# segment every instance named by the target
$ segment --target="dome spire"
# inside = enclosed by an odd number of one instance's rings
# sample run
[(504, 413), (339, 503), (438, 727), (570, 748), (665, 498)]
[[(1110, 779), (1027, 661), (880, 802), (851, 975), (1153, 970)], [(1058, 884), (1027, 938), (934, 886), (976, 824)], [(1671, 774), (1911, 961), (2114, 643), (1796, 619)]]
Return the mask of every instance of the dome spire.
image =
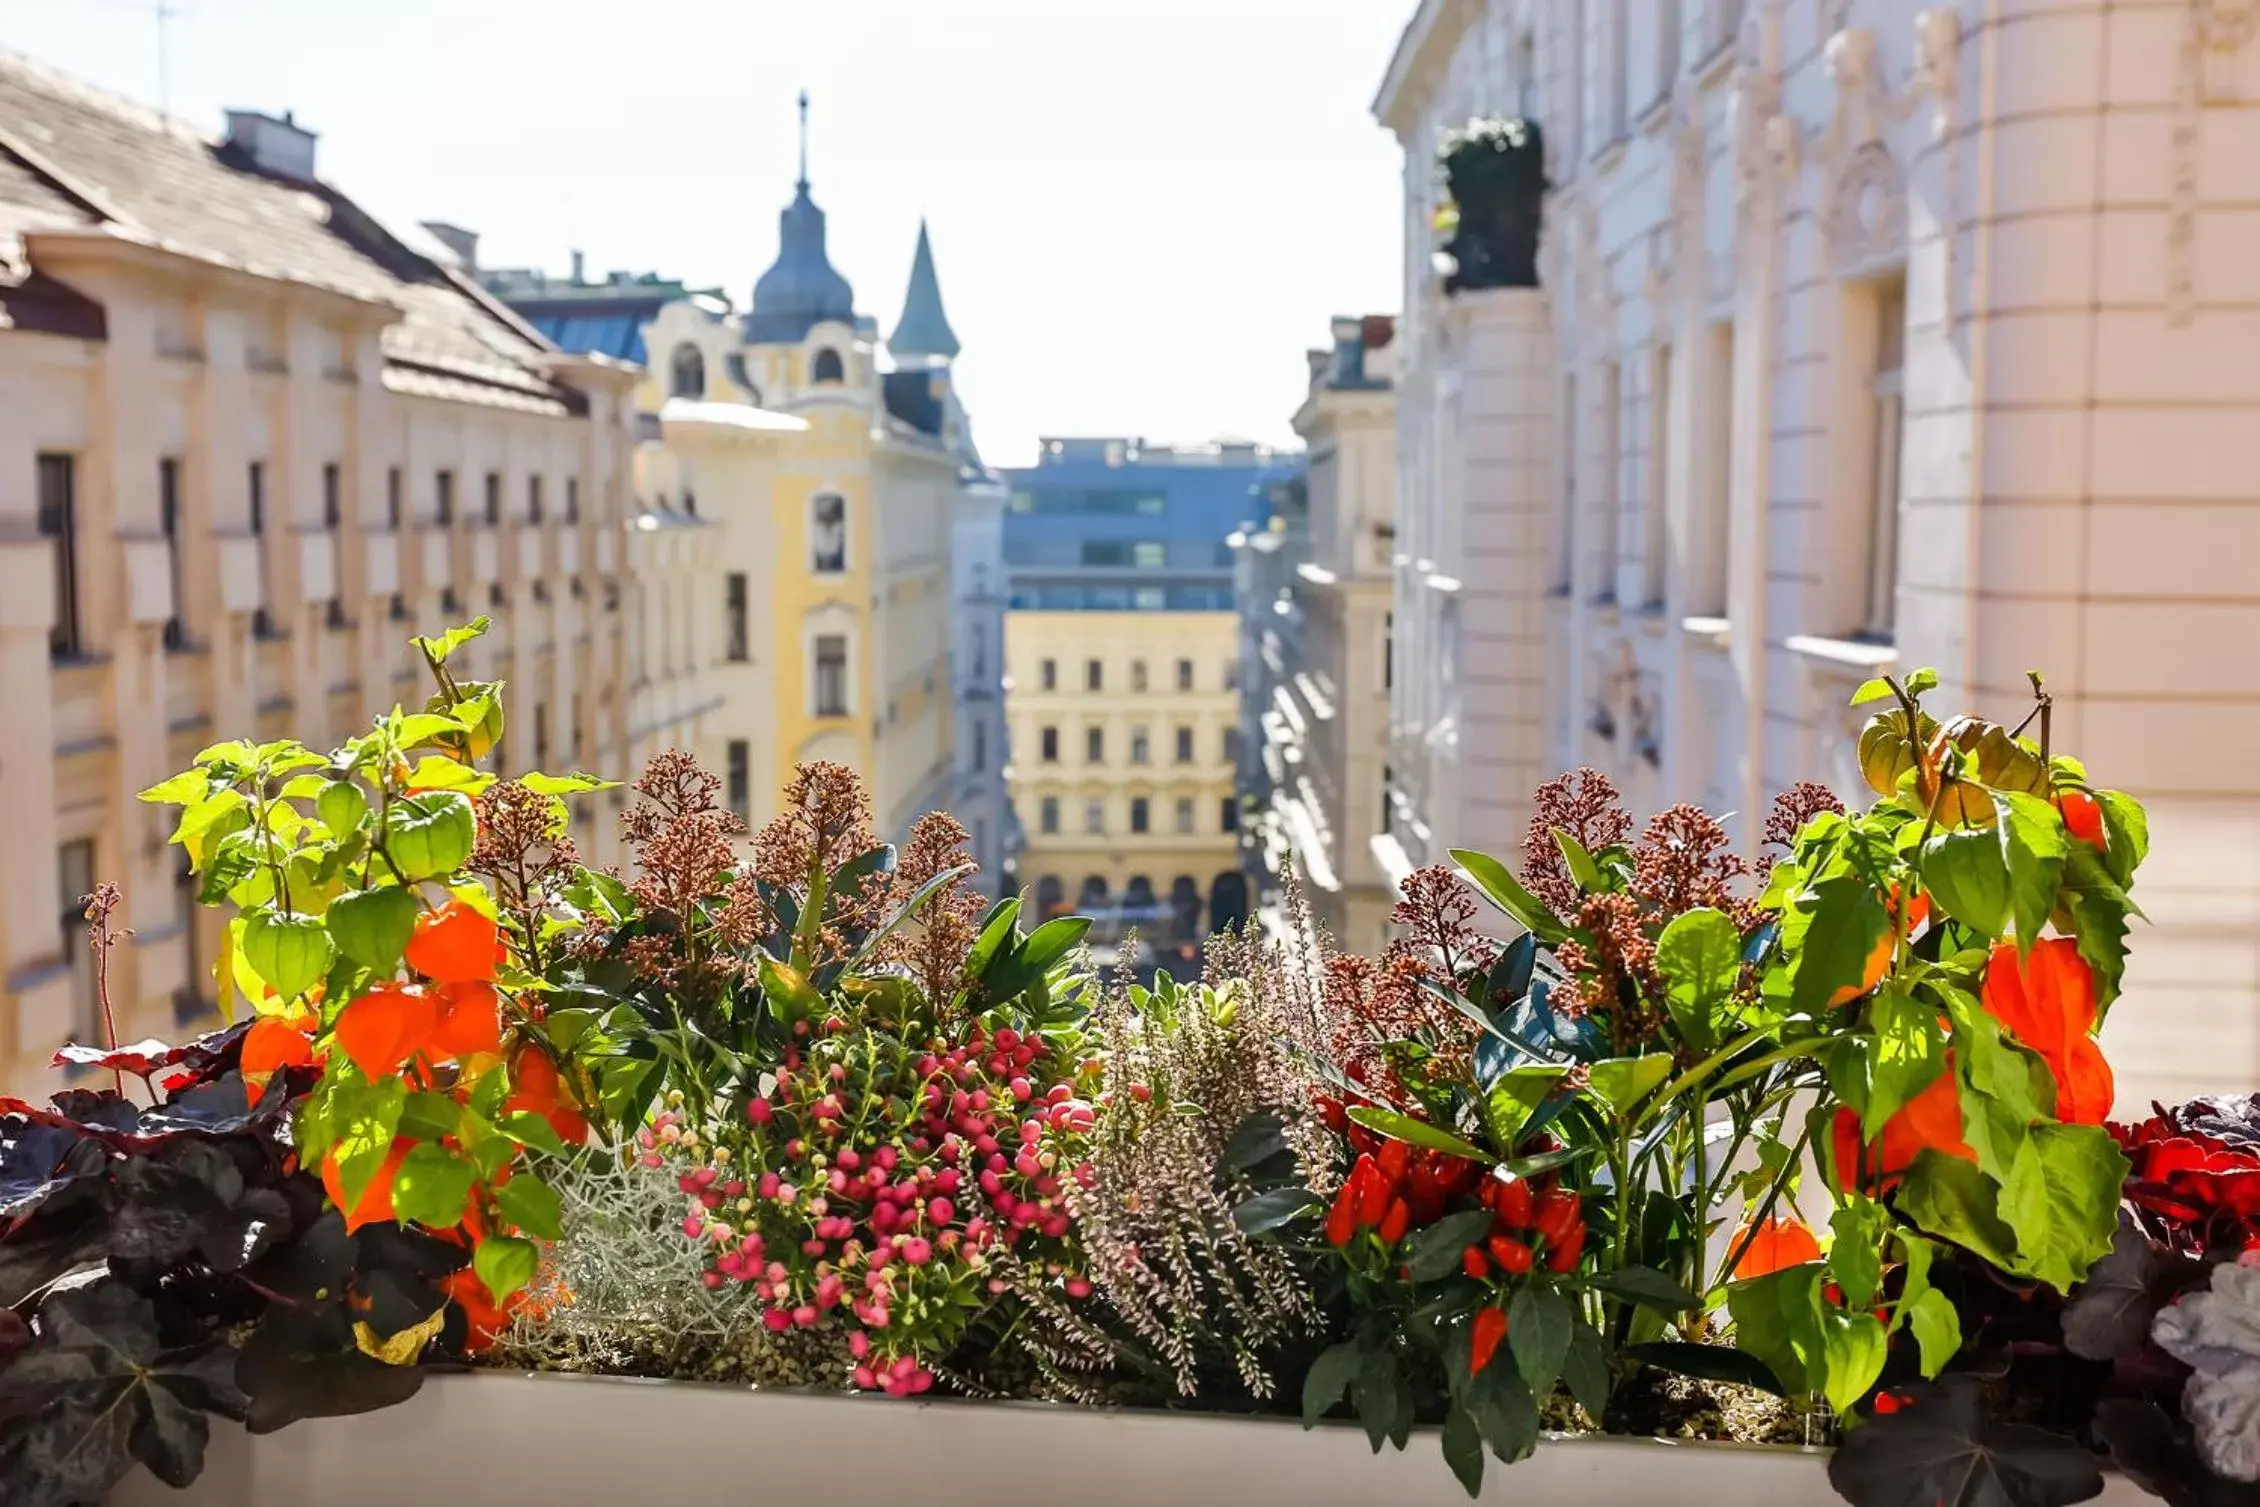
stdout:
[(755, 284), (751, 309), (744, 321), (745, 336), (754, 343), (798, 343), (820, 322), (855, 323), (853, 295), (849, 282), (828, 263), (824, 215), (811, 198), (807, 164), (807, 91), (799, 94), (800, 132), (800, 171), (793, 200), (780, 214), (778, 258)]
[(933, 259), (927, 225), (922, 216), (915, 255), (901, 316), (888, 348), (897, 359), (909, 357), (938, 358), (945, 361), (955, 358), (961, 348), (944, 310)]
[(810, 96), (804, 87), (799, 93), (798, 100), (799, 128), (799, 171), (796, 187), (805, 193), (809, 185), (808, 157), (809, 115)]

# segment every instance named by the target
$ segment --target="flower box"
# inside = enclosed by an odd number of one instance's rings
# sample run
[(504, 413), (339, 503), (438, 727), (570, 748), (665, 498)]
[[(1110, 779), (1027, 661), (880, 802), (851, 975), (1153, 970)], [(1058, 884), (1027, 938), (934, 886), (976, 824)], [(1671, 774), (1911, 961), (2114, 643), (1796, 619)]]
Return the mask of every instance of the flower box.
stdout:
[[(940, 1400), (907, 1402), (620, 1379), (491, 1372), (433, 1377), (408, 1404), (358, 1417), (310, 1421), (255, 1439), (223, 1423), (216, 1428), (203, 1477), (181, 1494), (138, 1472), (112, 1498), (117, 1507), (397, 1507), (424, 1482), (471, 1483), (485, 1507), (702, 1499), (729, 1479), (746, 1501), (844, 1506), (915, 1501), (926, 1507), (985, 1504), (1018, 1496), (1053, 1498), (1040, 1484), (1049, 1476), (1079, 1507), (1149, 1507), (1153, 1502), (1293, 1503), (1300, 1507), (1451, 1507), (1468, 1501), (1424, 1437), (1374, 1456), (1359, 1428), (1328, 1424), (1307, 1432), (1292, 1420)], [(1639, 1507), (1665, 1502), (1732, 1502), (1738, 1507), (1823, 1507), (1832, 1502), (1825, 1451), (1593, 1437), (1545, 1443), (1529, 1461), (1488, 1472), (1482, 1500)], [(2113, 1476), (2100, 1503), (2124, 1507), (2146, 1500), (2131, 1484)]]

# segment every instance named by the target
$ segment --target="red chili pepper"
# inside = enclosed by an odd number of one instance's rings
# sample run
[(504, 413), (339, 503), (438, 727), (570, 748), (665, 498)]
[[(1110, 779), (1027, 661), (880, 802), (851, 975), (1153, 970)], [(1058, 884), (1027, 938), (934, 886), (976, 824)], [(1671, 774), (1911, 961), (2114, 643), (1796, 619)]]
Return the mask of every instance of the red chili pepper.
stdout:
[(1394, 1181), (1385, 1174), (1381, 1165), (1372, 1156), (1361, 1156), (1353, 1171), (1352, 1177), (1359, 1187), (1357, 1203), (1357, 1225), (1361, 1228), (1378, 1224), (1386, 1211), (1388, 1203), (1395, 1193)]
[(1574, 1269), (1581, 1255), (1586, 1229), (1582, 1224), (1572, 1225), (1567, 1235), (1558, 1240), (1549, 1240), (1546, 1263), (1549, 1270), (1556, 1273), (1564, 1273)]
[(1403, 1238), (1409, 1229), (1411, 1220), (1409, 1207), (1403, 1198), (1396, 1198), (1391, 1200), (1380, 1223), (1378, 1232), (1384, 1245), (1393, 1247)]
[(1490, 1273), (1490, 1264), (1480, 1246), (1470, 1246), (1463, 1252), (1462, 1267), (1466, 1275), (1477, 1280), (1486, 1280)]
[(1474, 1317), (1471, 1340), (1470, 1363), (1470, 1375), (1480, 1374), (1491, 1361), (1507, 1335), (1508, 1321), (1504, 1311), (1494, 1307), (1488, 1307), (1477, 1311)]
[(1527, 1181), (1519, 1177), (1502, 1180), (1494, 1177), (1486, 1180), (1486, 1190), (1492, 1192), (1493, 1200), (1492, 1206), (1506, 1225), (1516, 1229), (1529, 1228), (1532, 1224), (1535, 1204), (1531, 1188)]
[(1326, 1218), (1324, 1228), (1325, 1238), (1335, 1247), (1347, 1246), (1357, 1233), (1356, 1202), (1358, 1190), (1358, 1180), (1354, 1172), (1339, 1190)]
[(1520, 1275), (1530, 1271), (1534, 1263), (1533, 1253), (1529, 1245), (1520, 1240), (1508, 1236), (1493, 1235), (1484, 1243), (1490, 1258), (1502, 1272), (1511, 1275)]
[(1568, 1239), (1571, 1231), (1582, 1229), (1581, 1206), (1575, 1194), (1559, 1188), (1548, 1190), (1537, 1199), (1532, 1223), (1537, 1230), (1550, 1243), (1559, 1243)]
[(1391, 1139), (1382, 1147), (1378, 1159), (1380, 1168), (1393, 1184), (1402, 1182), (1410, 1169), (1413, 1148), (1408, 1143)]

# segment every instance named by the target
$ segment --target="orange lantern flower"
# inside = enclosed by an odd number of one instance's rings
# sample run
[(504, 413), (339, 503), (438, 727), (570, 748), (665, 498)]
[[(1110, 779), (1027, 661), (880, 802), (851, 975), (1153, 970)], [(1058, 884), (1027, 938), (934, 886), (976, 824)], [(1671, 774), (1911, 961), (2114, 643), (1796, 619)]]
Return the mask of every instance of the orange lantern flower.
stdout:
[[(1865, 964), (1861, 984), (1840, 986), (1832, 995), (1829, 1002), (1831, 1008), (1844, 1006), (1873, 991), (1889, 971), (1898, 941), (1898, 917), (1902, 891), (1895, 885), (1885, 903), (1891, 922), (1873, 948)], [(1908, 911), (1906, 930), (1910, 936), (1920, 931), (1930, 914), (1930, 898), (1927, 893), (1918, 893)]]
[(2021, 1043), (2045, 1059), (2057, 1084), (2056, 1118), (2067, 1123), (2099, 1125), (2105, 1122), (2116, 1095), (2112, 1068), (2091, 1035), (2097, 1009), (2092, 969), (2079, 955), (2075, 939), (2049, 938), (2034, 942), (2028, 959), (2020, 961), (2015, 942), (2004, 942), (1993, 948), (1983, 987), (1982, 1006)]
[(509, 1324), (511, 1311), (516, 1305), (495, 1303), (484, 1283), (472, 1268), (464, 1267), (444, 1278), (438, 1285), (465, 1313), (467, 1326), (464, 1348), (467, 1353), (478, 1354), (490, 1348), (499, 1332)]
[(1732, 1272), (1734, 1280), (1748, 1280), (1821, 1259), (1822, 1251), (1813, 1231), (1800, 1219), (1793, 1217), (1768, 1218), (1753, 1231), (1747, 1223), (1736, 1235), (1734, 1245), (1743, 1251)]
[(472, 981), (442, 986), (437, 993), (443, 1011), (431, 1039), (432, 1048), (442, 1057), (464, 1058), (476, 1055), (499, 1055), (502, 1051), (499, 998), (492, 984)]
[(531, 1112), (543, 1116), (567, 1145), (579, 1145), (587, 1139), (588, 1123), (572, 1105), (553, 1063), (538, 1048), (520, 1052), (512, 1069), (515, 1088), (503, 1107), (509, 1112)]
[(416, 1052), (427, 1049), (442, 1017), (440, 1001), (417, 987), (385, 983), (346, 1005), (333, 1028), (336, 1043), (371, 1082), (392, 1075)]
[(2067, 790), (2058, 796), (2056, 803), (2070, 835), (2100, 851), (2107, 850), (2107, 834), (2100, 805), (2092, 794), (2081, 790)]
[(343, 1213), (348, 1234), (365, 1224), (394, 1220), (393, 1188), (396, 1175), (412, 1146), (409, 1140), (397, 1139), (355, 1203), (348, 1205), (345, 1197), (339, 1160), (334, 1148), (325, 1155), (322, 1167), (322, 1181), (331, 1203)]
[(1925, 1148), (1974, 1163), (1977, 1154), (1963, 1137), (1960, 1099), (1952, 1052), (1947, 1053), (1943, 1072), (1887, 1121), (1876, 1139), (1862, 1147), (1860, 1114), (1849, 1108), (1839, 1109), (1831, 1129), (1834, 1159), (1840, 1184), (1855, 1184), (1880, 1194), (1895, 1185)]
[(290, 1066), (310, 1066), (316, 1061), (310, 1036), (316, 1024), (313, 1015), (262, 1016), (245, 1035), (239, 1064), (249, 1103), (256, 1105), (273, 1073)]
[(419, 916), (404, 955), (410, 968), (439, 983), (488, 982), (495, 977), (498, 954), (499, 933), (496, 922), (463, 901), (455, 900)]

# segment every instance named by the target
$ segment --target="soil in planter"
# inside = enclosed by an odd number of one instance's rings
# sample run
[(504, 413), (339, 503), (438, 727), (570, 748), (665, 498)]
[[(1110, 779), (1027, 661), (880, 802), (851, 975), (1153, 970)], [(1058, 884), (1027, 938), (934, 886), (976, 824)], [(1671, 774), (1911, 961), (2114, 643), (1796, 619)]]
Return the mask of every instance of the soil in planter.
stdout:
[[(1609, 1406), (1605, 1431), (1611, 1434), (1754, 1444), (1831, 1445), (1837, 1442), (1833, 1421), (1824, 1410), (1809, 1411), (1757, 1389), (1643, 1368), (1618, 1389)], [(1583, 1411), (1559, 1397), (1546, 1413), (1547, 1427), (1557, 1427), (1553, 1413), (1560, 1407), (1582, 1422), (1582, 1431), (1591, 1431)]]

